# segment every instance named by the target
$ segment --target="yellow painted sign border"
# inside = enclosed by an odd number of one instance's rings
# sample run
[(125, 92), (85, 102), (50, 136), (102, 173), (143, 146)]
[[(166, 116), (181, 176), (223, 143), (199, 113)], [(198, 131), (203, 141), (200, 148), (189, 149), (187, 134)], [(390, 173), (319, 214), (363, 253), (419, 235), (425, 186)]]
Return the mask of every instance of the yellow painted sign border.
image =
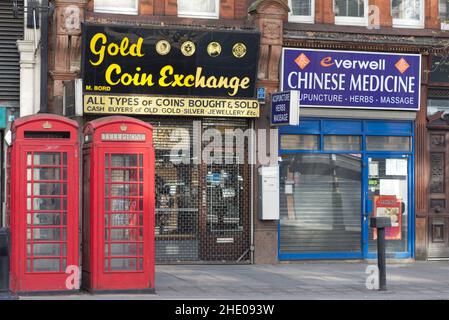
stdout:
[(172, 97), (125, 95), (99, 95), (85, 94), (83, 100), (84, 114), (117, 114), (140, 115), (159, 115), (182, 116), (222, 117), (258, 118), (260, 114), (260, 105), (258, 101), (254, 99), (230, 99), (187, 97)]

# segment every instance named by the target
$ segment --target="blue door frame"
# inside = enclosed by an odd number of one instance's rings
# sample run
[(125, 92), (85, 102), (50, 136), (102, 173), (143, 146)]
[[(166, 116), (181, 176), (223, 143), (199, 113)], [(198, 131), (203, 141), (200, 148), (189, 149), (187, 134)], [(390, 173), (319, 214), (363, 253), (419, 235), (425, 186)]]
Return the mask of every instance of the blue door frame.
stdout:
[(407, 238), (407, 246), (408, 250), (405, 252), (400, 252), (388, 253), (388, 256), (395, 259), (405, 259), (414, 257), (414, 239), (415, 237), (414, 232), (415, 228), (414, 211), (414, 189), (413, 185), (414, 165), (413, 157), (410, 154), (397, 152), (380, 152), (376, 153), (370, 152), (366, 152), (363, 161), (362, 192), (363, 192), (362, 201), (364, 204), (362, 222), (362, 239), (363, 257), (366, 259), (377, 259), (377, 253), (370, 253), (368, 250), (368, 241), (369, 219), (372, 215), (372, 206), (368, 197), (368, 159), (371, 158), (398, 159), (407, 159), (408, 163), (407, 174), (408, 174), (407, 185), (407, 196), (408, 200), (407, 211), (407, 223), (408, 227)]
[[(278, 260), (320, 260), (343, 259), (377, 259), (377, 253), (368, 253), (368, 245), (369, 217), (371, 213), (368, 207), (368, 158), (408, 158), (408, 215), (407, 252), (397, 252), (389, 254), (390, 258), (400, 259), (414, 258), (415, 244), (414, 193), (414, 123), (410, 121), (353, 120), (341, 119), (307, 119), (301, 119), (300, 126), (284, 126), (279, 128), (279, 155), (283, 155), (303, 153), (338, 154), (362, 154), (362, 165), (361, 216), (361, 228), (362, 232), (360, 252), (333, 252), (299, 253), (282, 253), (280, 248), (281, 230), (280, 222), (278, 225)], [(407, 152), (401, 151), (367, 151), (365, 147), (366, 136), (411, 136), (411, 150)], [(282, 150), (280, 140), (281, 134), (314, 134), (320, 136), (320, 149), (315, 151), (299, 150)], [(362, 139), (361, 151), (348, 150), (324, 151), (323, 137), (328, 134), (337, 135), (360, 135)]]

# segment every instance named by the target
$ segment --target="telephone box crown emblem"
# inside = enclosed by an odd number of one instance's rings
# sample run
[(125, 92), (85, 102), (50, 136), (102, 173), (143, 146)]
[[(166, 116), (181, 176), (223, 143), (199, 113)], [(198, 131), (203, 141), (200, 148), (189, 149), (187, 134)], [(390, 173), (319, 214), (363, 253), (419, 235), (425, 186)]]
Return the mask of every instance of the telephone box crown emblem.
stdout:
[(43, 123), (42, 127), (45, 129), (50, 129), (52, 128), (52, 124), (49, 122), (47, 121)]
[(127, 126), (123, 124), (120, 126), (120, 130), (123, 132), (125, 132), (127, 130)]

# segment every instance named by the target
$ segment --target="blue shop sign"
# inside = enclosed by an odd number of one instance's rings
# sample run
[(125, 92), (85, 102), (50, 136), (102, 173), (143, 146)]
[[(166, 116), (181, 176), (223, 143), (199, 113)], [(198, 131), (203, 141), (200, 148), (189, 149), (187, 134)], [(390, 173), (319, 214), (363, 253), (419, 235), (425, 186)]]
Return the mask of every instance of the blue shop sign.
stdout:
[(289, 48), (283, 48), (281, 72), (281, 90), (300, 90), (300, 97), (301, 107), (321, 107), (400, 110), (417, 111), (420, 106), (421, 72), (421, 55), (415, 54), (404, 54), (371, 52), (337, 51)]
[(7, 112), (7, 108), (2, 106), (0, 106), (0, 129), (2, 129), (6, 128), (7, 123), (6, 118)]
[(290, 91), (286, 91), (273, 93), (271, 97), (271, 125), (299, 125), (299, 110), (300, 106), (299, 99), (300, 94), (299, 91), (294, 90)]

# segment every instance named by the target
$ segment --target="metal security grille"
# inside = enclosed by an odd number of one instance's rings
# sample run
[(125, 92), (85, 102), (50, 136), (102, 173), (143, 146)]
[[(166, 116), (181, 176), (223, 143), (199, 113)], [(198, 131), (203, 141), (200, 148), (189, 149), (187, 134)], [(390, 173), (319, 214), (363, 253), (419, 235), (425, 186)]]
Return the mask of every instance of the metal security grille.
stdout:
[[(0, 3), (0, 101), (19, 101), (20, 89), (20, 77), (19, 54), (17, 48), (16, 41), (23, 38), (23, 13), (20, 9), (19, 17), (14, 18), (13, 13), (13, 6), (11, 0), (2, 0)], [(23, 6), (23, 0), (18, 0), (18, 4), (21, 9)]]
[[(250, 240), (249, 227), (249, 170), (247, 164), (236, 164), (236, 159), (244, 154), (239, 149), (247, 150), (246, 144), (229, 150), (221, 149), (223, 164), (206, 164), (202, 158), (207, 142), (201, 142), (202, 134), (209, 129), (215, 129), (224, 134), (224, 128), (246, 130), (249, 124), (244, 120), (173, 119), (161, 118), (147, 119), (154, 127), (153, 139), (156, 155), (156, 263), (197, 262), (209, 262), (216, 261), (225, 262), (248, 261)], [(234, 161), (228, 165), (224, 162), (225, 156)]]
[[(203, 151), (207, 149), (210, 142), (206, 137), (220, 133), (224, 143), (221, 148), (214, 145), (214, 150), (210, 154), (213, 159), (218, 156), (217, 160), (221, 157), (221, 162), (209, 162), (203, 158), (203, 174), (205, 182), (203, 193), (203, 211), (206, 217), (206, 223), (203, 235), (203, 243), (207, 246), (204, 250), (204, 260), (223, 261), (246, 261), (250, 260), (249, 249), (250, 245), (249, 214), (249, 205), (250, 201), (249, 186), (248, 145), (247, 140), (243, 136), (249, 125), (245, 120), (230, 121), (226, 119), (204, 119), (202, 126), (203, 134), (207, 135), (203, 141)], [(207, 152), (202, 152), (205, 157)]]
[(143, 154), (105, 154), (105, 161), (106, 166), (105, 171), (105, 206), (105, 259), (104, 264), (105, 272), (128, 271), (138, 271), (143, 270), (143, 158)]
[(45, 152), (27, 152), (27, 159), (27, 265), (26, 272), (65, 272), (67, 263), (67, 152), (61, 152), (49, 153)]
[(155, 184), (156, 196), (156, 220), (155, 224), (156, 244), (156, 262), (199, 261), (199, 216), (200, 164), (194, 164), (193, 147), (193, 121), (181, 121), (157, 119), (150, 122), (154, 125), (153, 140), (156, 156)]

